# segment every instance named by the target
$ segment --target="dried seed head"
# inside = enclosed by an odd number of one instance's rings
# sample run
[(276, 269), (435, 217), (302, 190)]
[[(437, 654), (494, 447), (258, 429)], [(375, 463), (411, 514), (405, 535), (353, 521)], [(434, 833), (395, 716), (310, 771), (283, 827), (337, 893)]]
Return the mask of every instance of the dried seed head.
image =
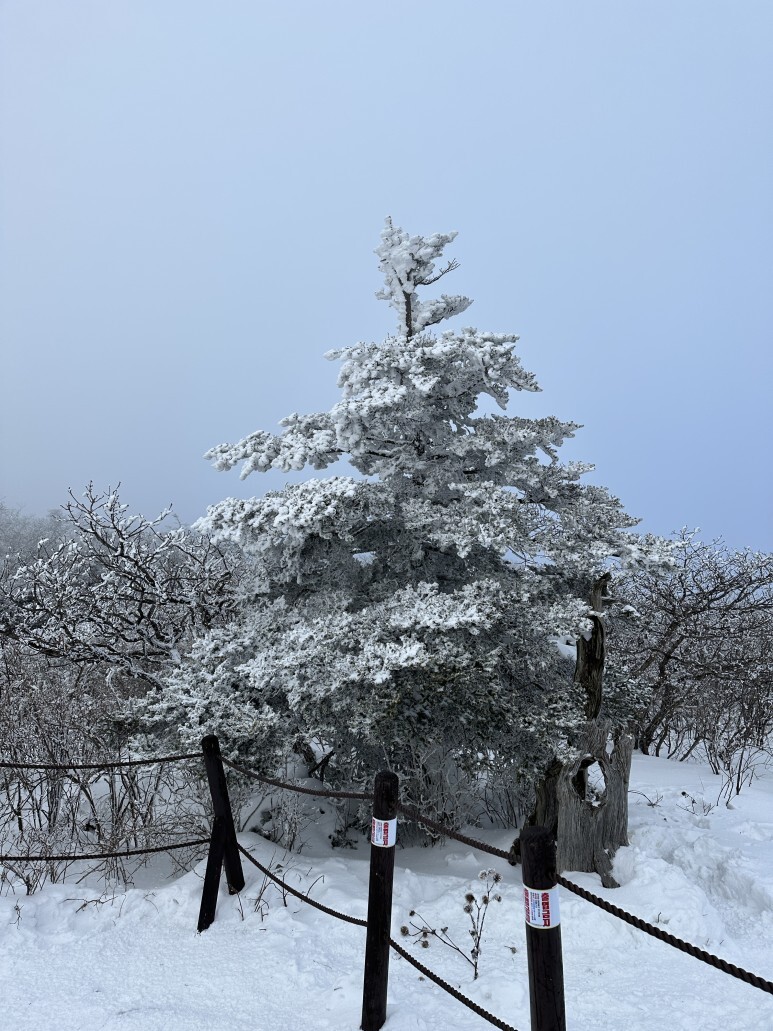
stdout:
[(489, 896), (487, 895), (482, 896), (482, 901), (483, 905), (488, 905), (489, 903)]
[(474, 902), (474, 895), (471, 893), (467, 893), (465, 896), (465, 901), (470, 904)]
[(472, 904), (468, 904), (464, 906), (464, 912), (468, 914), (472, 913)]
[(429, 941), (425, 939), (424, 938), (421, 942), (421, 946), (424, 948), (428, 948), (429, 946)]
[(502, 875), (498, 872), (494, 871), (492, 875), (493, 879), (493, 882), (496, 884), (500, 883), (502, 879)]
[(400, 931), (401, 935), (406, 936), (409, 934), (409, 928), (404, 925), (400, 927)]

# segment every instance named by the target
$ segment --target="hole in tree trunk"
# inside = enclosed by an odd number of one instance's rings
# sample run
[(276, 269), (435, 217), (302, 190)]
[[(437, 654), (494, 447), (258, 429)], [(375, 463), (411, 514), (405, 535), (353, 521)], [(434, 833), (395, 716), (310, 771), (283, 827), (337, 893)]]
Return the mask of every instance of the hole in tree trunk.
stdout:
[(586, 756), (582, 761), (577, 772), (572, 780), (573, 787), (581, 799), (583, 801), (595, 808), (605, 804), (607, 800), (607, 787), (605, 774), (601, 764), (595, 756)]

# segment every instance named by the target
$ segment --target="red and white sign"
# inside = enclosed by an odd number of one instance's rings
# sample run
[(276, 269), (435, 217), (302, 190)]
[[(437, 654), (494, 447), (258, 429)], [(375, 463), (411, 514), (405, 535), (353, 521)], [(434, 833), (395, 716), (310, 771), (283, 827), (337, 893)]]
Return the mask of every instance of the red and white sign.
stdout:
[(391, 847), (395, 845), (397, 820), (380, 820), (374, 817), (372, 820), (371, 844), (380, 847)]
[(558, 886), (551, 889), (532, 889), (524, 886), (524, 895), (525, 917), (528, 926), (543, 929), (548, 929), (559, 926), (560, 922)]

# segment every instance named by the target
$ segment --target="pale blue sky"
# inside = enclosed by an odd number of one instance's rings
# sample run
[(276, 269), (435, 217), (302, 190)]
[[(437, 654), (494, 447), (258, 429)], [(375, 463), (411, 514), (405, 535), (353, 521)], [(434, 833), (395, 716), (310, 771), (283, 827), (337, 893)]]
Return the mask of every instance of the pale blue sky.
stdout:
[(521, 357), (542, 383), (543, 394), (515, 396), (512, 413), (557, 415), (586, 425), (565, 455), (597, 463), (594, 474), (656, 533), (690, 525), (737, 545), (773, 549), (773, 501), (770, 476), (773, 180), (773, 5), (768, 0), (556, 2), (268, 2), (225, 0), (0, 0), (0, 329), (3, 351), (0, 500), (36, 513), (63, 502), (68, 487), (122, 485), (123, 498), (150, 516), (171, 500), (185, 521), (228, 494), (249, 495), (281, 486), (283, 477), (215, 473), (199, 456), (210, 446), (274, 424), (288, 412), (325, 409), (336, 399), (336, 366), (321, 358), (329, 348), (383, 336), (392, 326), (390, 310), (372, 296), (380, 284), (373, 252), (386, 213), (411, 232), (460, 231), (452, 252), (462, 265), (447, 288), (476, 298), (461, 321), (492, 330), (521, 332)]

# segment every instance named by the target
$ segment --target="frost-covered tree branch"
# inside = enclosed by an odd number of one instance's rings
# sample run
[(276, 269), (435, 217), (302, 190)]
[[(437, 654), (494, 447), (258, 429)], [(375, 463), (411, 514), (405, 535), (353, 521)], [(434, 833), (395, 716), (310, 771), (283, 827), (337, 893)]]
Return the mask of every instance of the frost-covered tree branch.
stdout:
[(90, 485), (82, 497), (73, 496), (64, 507), (66, 533), (59, 539), (40, 541), (36, 558), (17, 568), (7, 561), (0, 577), (0, 634), (43, 655), (74, 663), (119, 668), (128, 676), (159, 686), (165, 666), (178, 661), (191, 640), (227, 617), (234, 604), (229, 590), (239, 561), (233, 549), (213, 543), (206, 535), (182, 527), (168, 528), (169, 509), (152, 520), (130, 514), (115, 492), (99, 495)]

